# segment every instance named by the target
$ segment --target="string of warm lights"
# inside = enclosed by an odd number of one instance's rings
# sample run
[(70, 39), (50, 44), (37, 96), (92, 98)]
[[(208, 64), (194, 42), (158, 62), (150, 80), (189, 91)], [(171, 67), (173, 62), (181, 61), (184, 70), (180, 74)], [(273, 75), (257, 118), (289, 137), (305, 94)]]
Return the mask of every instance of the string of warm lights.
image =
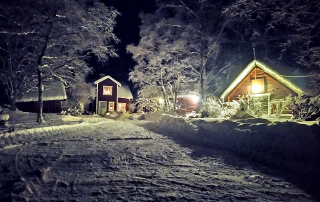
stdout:
[(292, 76), (284, 75), (280, 75), (278, 76), (287, 77), (299, 78), (312, 77), (316, 77), (320, 76), (320, 74), (314, 74), (316, 75), (312, 75), (300, 76)]

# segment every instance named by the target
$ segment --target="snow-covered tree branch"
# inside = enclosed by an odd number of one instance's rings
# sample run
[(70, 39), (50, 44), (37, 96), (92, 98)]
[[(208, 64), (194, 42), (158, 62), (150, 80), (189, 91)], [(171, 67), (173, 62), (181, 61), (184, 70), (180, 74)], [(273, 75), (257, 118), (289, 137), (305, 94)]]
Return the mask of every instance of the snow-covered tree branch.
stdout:
[[(278, 62), (287, 58), (295, 61), (297, 68), (304, 69), (312, 75), (316, 74), (320, 75), (320, 43), (319, 39), (320, 31), (320, 2), (316, 0), (307, 1), (299, 0), (291, 0), (290, 2), (286, 2), (278, 0), (261, 0), (257, 1), (239, 0), (233, 4), (225, 8), (224, 12), (232, 15), (234, 20), (245, 20), (256, 28), (260, 28), (264, 32), (258, 33), (265, 37), (269, 46), (272, 45), (276, 45), (278, 50)], [(320, 85), (319, 81), (317, 81), (318, 77), (315, 77), (314, 84), (314, 91), (319, 93)]]
[[(113, 34), (113, 29), (115, 25), (115, 17), (119, 14), (115, 9), (106, 7), (104, 4), (96, 0), (83, 0), (79, 1), (69, 0), (59, 0), (37, 1), (27, 0), (18, 5), (14, 2), (6, 1), (0, 4), (1, 15), (0, 20), (1, 27), (0, 31), (1, 36), (10, 35), (9, 33), (21, 33), (16, 35), (16, 37), (24, 36), (26, 41), (20, 45), (30, 44), (29, 52), (32, 52), (32, 60), (35, 61), (32, 73), (37, 74), (38, 80), (40, 111), (37, 121), (42, 122), (41, 108), (42, 104), (42, 80), (60, 80), (66, 85), (72, 85), (77, 77), (84, 77), (91, 69), (84, 60), (92, 54), (96, 56), (102, 61), (106, 61), (110, 57), (117, 56), (114, 49), (110, 44), (111, 41), (118, 41), (117, 37)], [(23, 33), (31, 33), (22, 35)]]

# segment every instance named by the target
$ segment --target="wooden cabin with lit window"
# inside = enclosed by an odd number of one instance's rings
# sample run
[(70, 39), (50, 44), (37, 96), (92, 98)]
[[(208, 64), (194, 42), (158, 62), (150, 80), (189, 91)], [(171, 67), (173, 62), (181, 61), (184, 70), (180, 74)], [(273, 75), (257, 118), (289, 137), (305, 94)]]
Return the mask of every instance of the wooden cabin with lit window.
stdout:
[(102, 115), (106, 115), (106, 113), (114, 111), (121, 112), (126, 112), (128, 109), (130, 101), (132, 101), (133, 97), (131, 92), (128, 86), (123, 83), (121, 83), (109, 76), (101, 76), (101, 78), (93, 83), (96, 85), (97, 94), (96, 92), (95, 106), (95, 110), (97, 114)]
[(239, 96), (243, 98), (247, 101), (248, 107), (250, 109), (250, 103), (257, 101), (262, 104), (262, 109), (266, 114), (270, 115), (272, 112), (272, 107), (269, 102), (272, 100), (279, 100), (289, 95), (303, 95), (304, 93), (301, 89), (289, 81), (265, 64), (257, 60), (254, 60), (245, 67), (245, 68), (231, 84), (227, 88), (222, 94), (220, 98), (224, 100), (229, 102), (233, 100), (238, 100)]

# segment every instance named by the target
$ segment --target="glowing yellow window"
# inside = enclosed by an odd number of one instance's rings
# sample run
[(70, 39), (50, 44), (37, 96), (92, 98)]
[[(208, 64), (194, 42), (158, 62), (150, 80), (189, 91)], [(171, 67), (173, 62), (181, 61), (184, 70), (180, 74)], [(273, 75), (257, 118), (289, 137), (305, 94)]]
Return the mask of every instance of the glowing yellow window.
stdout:
[(103, 86), (103, 95), (112, 95), (112, 86)]
[(114, 102), (109, 102), (109, 111), (114, 111)]
[(126, 110), (126, 103), (118, 103), (118, 111), (120, 111), (125, 112)]
[(264, 83), (264, 79), (262, 78), (260, 79), (253, 79), (252, 82), (252, 93), (264, 93), (265, 91)]

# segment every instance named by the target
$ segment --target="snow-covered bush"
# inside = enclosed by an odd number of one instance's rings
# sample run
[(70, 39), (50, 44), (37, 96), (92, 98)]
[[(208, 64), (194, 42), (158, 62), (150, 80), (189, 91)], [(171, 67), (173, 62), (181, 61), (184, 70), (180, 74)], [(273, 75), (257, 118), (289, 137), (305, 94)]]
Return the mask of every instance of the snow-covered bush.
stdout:
[(64, 102), (64, 108), (69, 111), (79, 111), (79, 113), (82, 113), (84, 111), (84, 107), (88, 105), (92, 100), (95, 96), (95, 92), (96, 92), (95, 88), (91, 85), (80, 80), (78, 84), (74, 86), (69, 88), (67, 91), (67, 97), (68, 97), (66, 102)]
[(186, 114), (186, 117), (189, 118), (200, 118), (201, 116), (201, 114), (196, 112), (197, 111), (193, 111), (191, 112)]
[(270, 105), (272, 108), (272, 114), (273, 114), (277, 117), (278, 117), (286, 111), (290, 110), (290, 107), (293, 103), (293, 97), (290, 95), (282, 99), (274, 99), (270, 101)]
[(135, 104), (133, 103), (129, 103), (128, 110), (129, 114), (130, 114), (134, 113), (135, 109)]
[(161, 107), (155, 100), (148, 98), (141, 97), (136, 100), (136, 105), (137, 103), (138, 109), (136, 110), (146, 112), (151, 112), (159, 110), (161, 110)]
[(292, 97), (292, 104), (291, 102), (290, 107), (292, 110), (294, 119), (302, 120), (306, 120), (319, 113), (320, 111), (320, 96), (311, 97), (303, 96), (299, 96), (301, 95)]
[(238, 102), (240, 103), (240, 107), (238, 107), (242, 110), (245, 110), (250, 116), (257, 117), (262, 117), (267, 114), (267, 111), (263, 111), (263, 105), (261, 101), (258, 100), (260, 99), (251, 98), (250, 101), (247, 99), (242, 98), (244, 97), (238, 96)]
[(264, 113), (263, 110), (262, 103), (259, 101), (255, 99), (251, 99), (253, 100), (249, 103), (249, 109), (248, 109), (250, 114), (251, 114), (255, 117), (263, 117), (261, 116), (265, 115), (265, 111)]
[(234, 100), (231, 102), (225, 102), (213, 96), (210, 96), (205, 100), (201, 106), (200, 111), (203, 117), (223, 118), (228, 118), (234, 115), (237, 111), (239, 109), (240, 103)]

